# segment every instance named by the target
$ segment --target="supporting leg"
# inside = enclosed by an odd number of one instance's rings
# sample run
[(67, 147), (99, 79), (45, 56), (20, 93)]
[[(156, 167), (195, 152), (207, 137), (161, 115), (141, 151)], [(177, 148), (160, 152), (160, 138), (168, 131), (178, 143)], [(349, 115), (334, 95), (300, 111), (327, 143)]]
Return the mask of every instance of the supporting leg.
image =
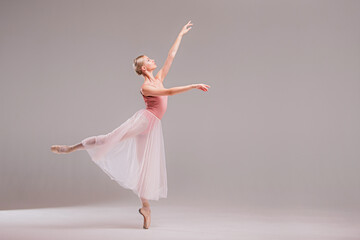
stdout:
[(142, 207), (147, 210), (148, 209), (150, 209), (150, 205), (148, 200), (144, 198), (140, 198), (140, 199), (142, 203)]
[(148, 229), (150, 225), (151, 221), (151, 214), (150, 205), (147, 199), (143, 198), (140, 198), (142, 203), (142, 208), (139, 209), (140, 214), (144, 217), (144, 221), (143, 228)]

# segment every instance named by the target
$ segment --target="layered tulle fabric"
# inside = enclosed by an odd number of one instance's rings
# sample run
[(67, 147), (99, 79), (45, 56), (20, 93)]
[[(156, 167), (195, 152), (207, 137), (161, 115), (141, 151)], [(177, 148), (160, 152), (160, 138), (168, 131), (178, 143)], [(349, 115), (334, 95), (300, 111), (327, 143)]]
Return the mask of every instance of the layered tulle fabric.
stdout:
[(156, 200), (167, 197), (167, 178), (164, 145), (161, 120), (150, 111), (146, 109), (141, 109), (118, 127), (108, 134), (88, 137), (81, 141), (93, 161), (113, 180), (125, 188), (130, 189), (138, 196), (150, 200)]

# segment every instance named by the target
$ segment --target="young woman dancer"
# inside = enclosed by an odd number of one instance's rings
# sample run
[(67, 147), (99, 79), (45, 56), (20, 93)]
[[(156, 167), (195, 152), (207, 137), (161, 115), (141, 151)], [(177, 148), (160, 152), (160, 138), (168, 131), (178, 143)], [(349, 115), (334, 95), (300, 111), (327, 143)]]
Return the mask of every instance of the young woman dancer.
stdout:
[(134, 59), (133, 67), (136, 73), (144, 77), (144, 82), (140, 90), (145, 102), (146, 108), (139, 110), (125, 122), (108, 134), (88, 137), (84, 139), (79, 143), (70, 146), (64, 145), (51, 145), (51, 151), (55, 153), (69, 153), (78, 150), (86, 150), (94, 162), (113, 180), (123, 187), (131, 190), (140, 198), (142, 205), (138, 212), (144, 217), (143, 228), (148, 229), (150, 225), (151, 217), (151, 212), (148, 200), (156, 200), (167, 197), (167, 178), (163, 137), (161, 119), (167, 108), (167, 96), (178, 94), (195, 88), (206, 92), (210, 86), (205, 84), (194, 84), (170, 88), (164, 88), (163, 82), (169, 70), (177, 51), (182, 38), (191, 28), (188, 26), (193, 25), (190, 20), (182, 29), (170, 50), (164, 65), (157, 74), (153, 77), (153, 71), (157, 66), (154, 60), (145, 55), (141, 55)]

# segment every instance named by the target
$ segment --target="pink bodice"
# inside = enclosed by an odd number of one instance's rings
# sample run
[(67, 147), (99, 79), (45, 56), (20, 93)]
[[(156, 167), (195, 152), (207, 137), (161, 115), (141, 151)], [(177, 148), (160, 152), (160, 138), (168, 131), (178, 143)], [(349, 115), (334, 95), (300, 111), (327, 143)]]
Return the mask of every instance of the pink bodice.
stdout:
[(142, 95), (145, 102), (146, 108), (148, 110), (154, 114), (154, 115), (160, 119), (161, 119), (166, 111), (167, 107), (167, 102), (168, 96), (144, 96), (141, 91), (140, 92)]

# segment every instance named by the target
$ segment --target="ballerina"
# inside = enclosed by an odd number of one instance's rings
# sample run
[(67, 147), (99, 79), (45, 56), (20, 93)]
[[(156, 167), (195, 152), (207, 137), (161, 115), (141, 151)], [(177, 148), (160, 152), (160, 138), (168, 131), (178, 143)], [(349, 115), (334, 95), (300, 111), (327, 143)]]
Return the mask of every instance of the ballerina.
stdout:
[(166, 61), (154, 78), (153, 73), (157, 66), (154, 60), (145, 55), (138, 56), (133, 62), (133, 66), (136, 73), (144, 77), (144, 82), (141, 87), (140, 92), (147, 107), (139, 110), (118, 127), (109, 133), (101, 135), (87, 137), (77, 144), (71, 145), (51, 145), (51, 151), (58, 154), (63, 154), (72, 152), (78, 150), (86, 150), (94, 162), (113, 180), (123, 187), (132, 190), (141, 200), (142, 206), (138, 211), (144, 218), (143, 228), (148, 229), (150, 225), (151, 217), (151, 212), (149, 200), (157, 200), (167, 197), (167, 178), (164, 146), (161, 120), (167, 108), (167, 97), (193, 89), (198, 89), (206, 92), (210, 86), (205, 84), (193, 84), (170, 88), (165, 88), (163, 83), (175, 56), (183, 36), (192, 28), (193, 23), (190, 20), (181, 30), (169, 52)]

